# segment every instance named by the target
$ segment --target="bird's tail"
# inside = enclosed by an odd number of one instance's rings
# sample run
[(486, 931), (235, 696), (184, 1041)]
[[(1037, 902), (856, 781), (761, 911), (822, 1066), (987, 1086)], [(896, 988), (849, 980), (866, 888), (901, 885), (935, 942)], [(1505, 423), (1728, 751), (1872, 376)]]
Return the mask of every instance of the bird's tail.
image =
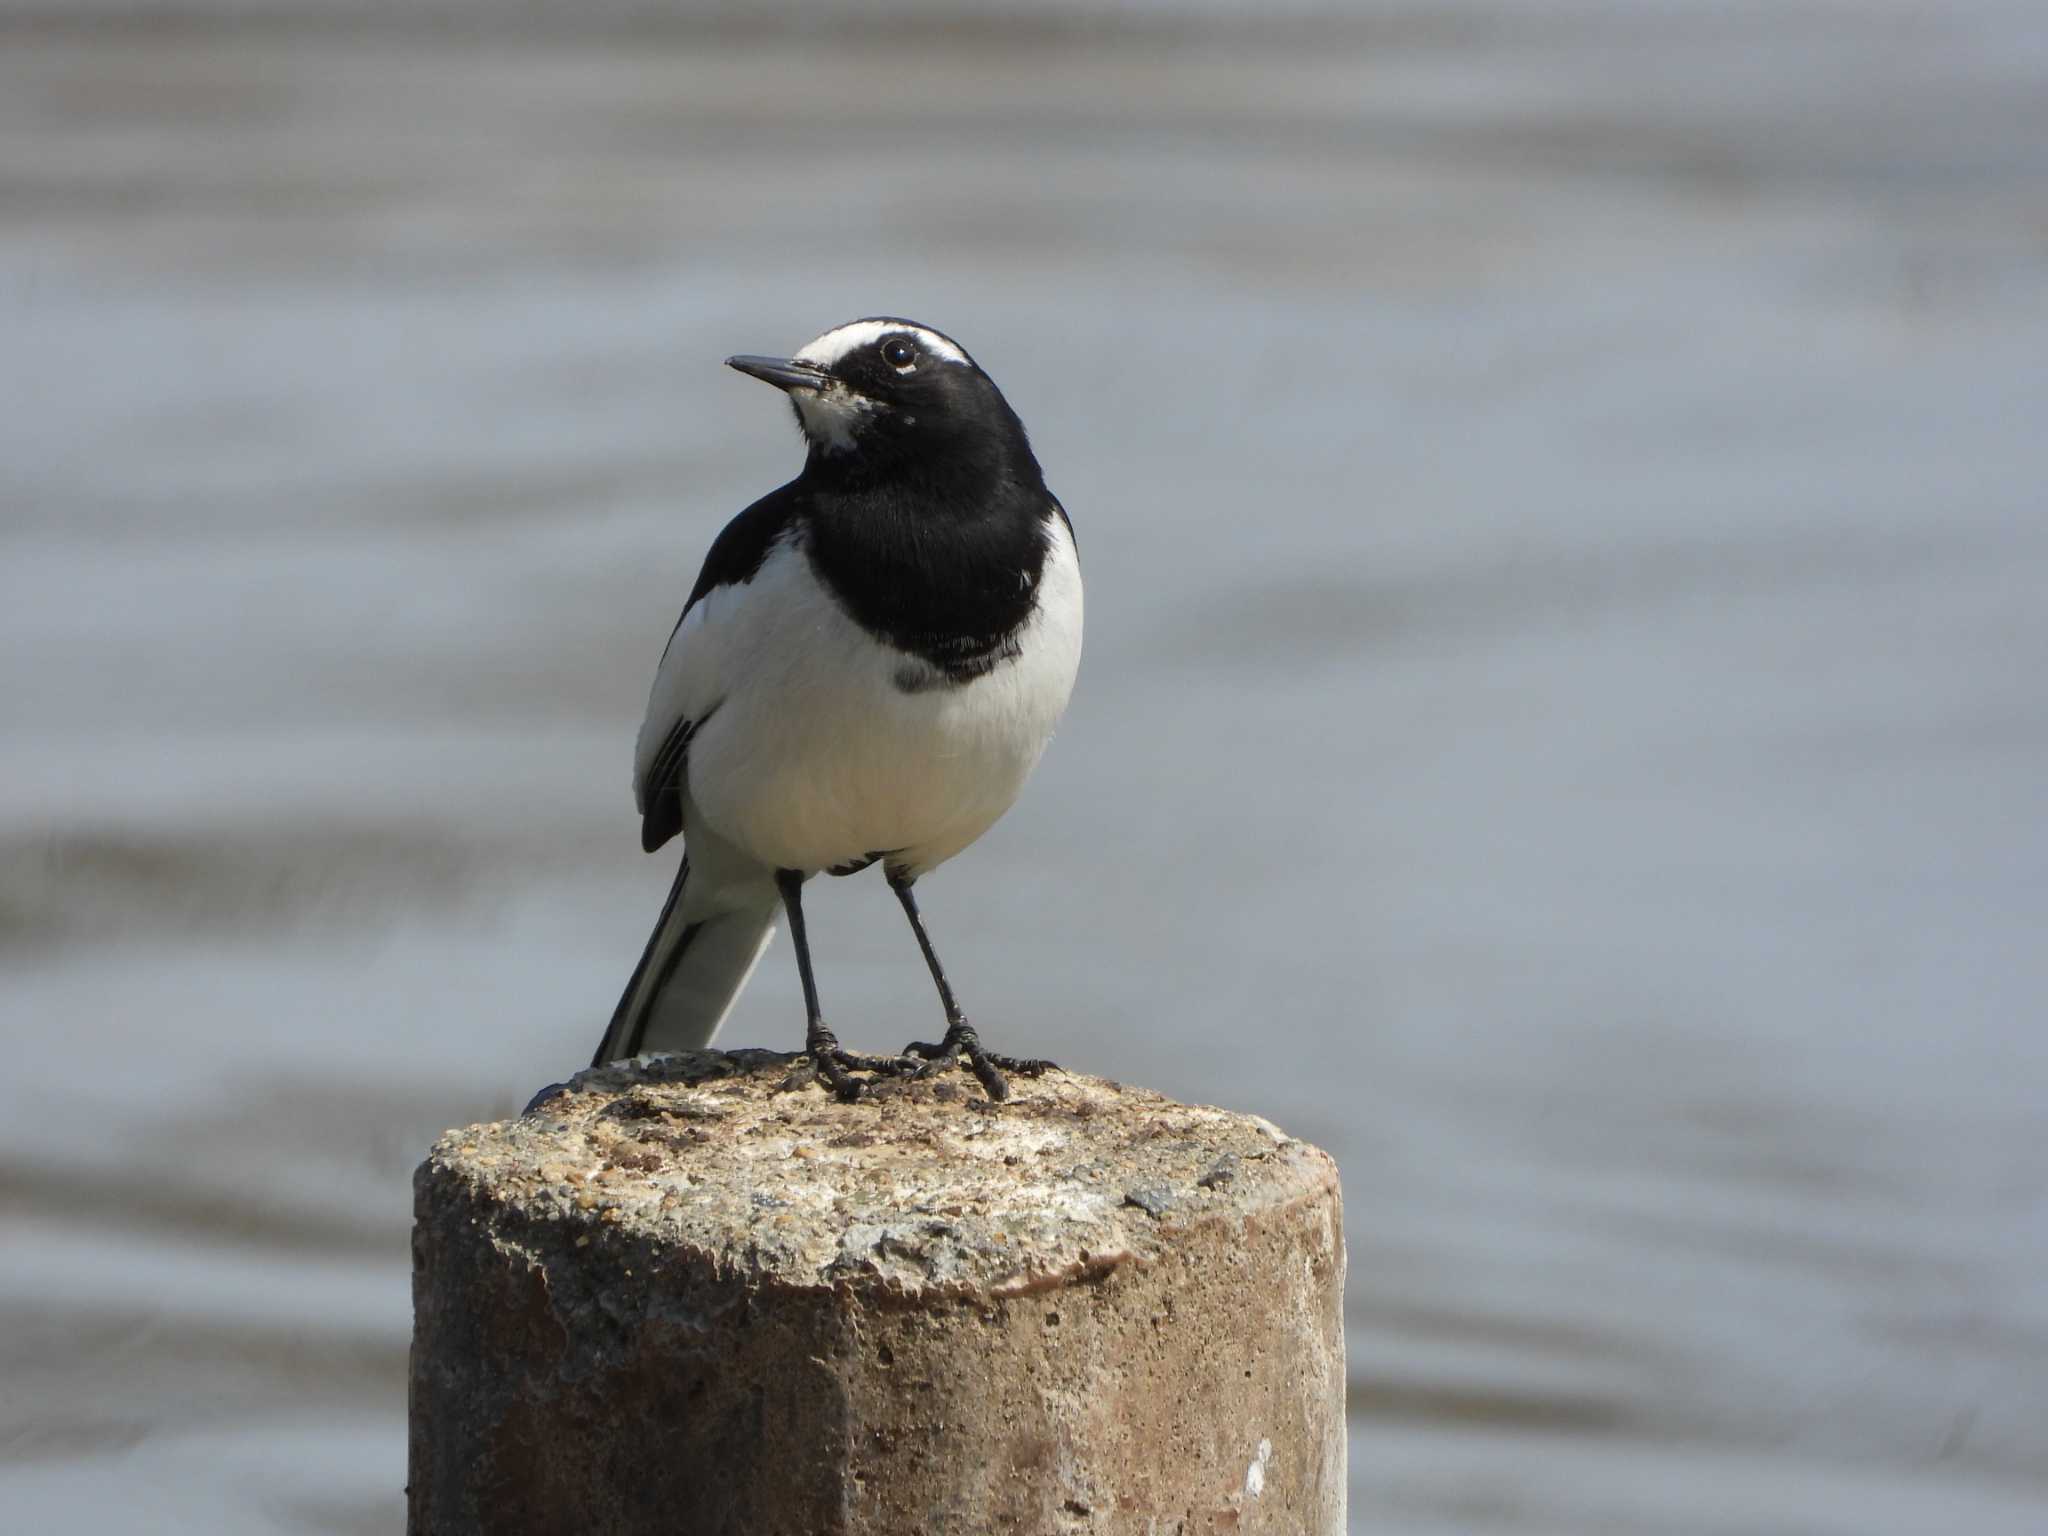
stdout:
[(690, 922), (683, 921), (683, 894), (690, 867), (685, 857), (660, 916), (593, 1058), (593, 1066), (654, 1051), (698, 1049), (710, 1044), (773, 935), (777, 910), (772, 898)]

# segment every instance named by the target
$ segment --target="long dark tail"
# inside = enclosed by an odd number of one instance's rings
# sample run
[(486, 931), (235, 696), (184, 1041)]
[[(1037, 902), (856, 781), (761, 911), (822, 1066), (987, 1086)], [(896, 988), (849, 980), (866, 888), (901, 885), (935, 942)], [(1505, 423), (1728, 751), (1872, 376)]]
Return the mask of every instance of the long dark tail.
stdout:
[(777, 908), (771, 895), (759, 905), (719, 913), (691, 924), (682, 921), (683, 893), (690, 865), (683, 859), (665, 905), (594, 1056), (592, 1066), (653, 1051), (698, 1049), (710, 1044), (773, 935)]

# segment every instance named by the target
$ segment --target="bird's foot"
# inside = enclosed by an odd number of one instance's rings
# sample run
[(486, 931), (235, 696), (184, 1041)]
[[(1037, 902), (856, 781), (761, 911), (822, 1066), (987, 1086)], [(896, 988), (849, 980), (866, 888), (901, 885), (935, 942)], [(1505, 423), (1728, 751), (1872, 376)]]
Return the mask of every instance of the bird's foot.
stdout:
[(879, 1076), (906, 1076), (912, 1071), (901, 1058), (866, 1055), (843, 1050), (831, 1030), (819, 1022), (808, 1034), (804, 1053), (817, 1080), (843, 1102), (853, 1102), (861, 1098), (868, 1085), (852, 1074), (867, 1073)]
[(941, 1042), (912, 1042), (904, 1048), (904, 1059), (922, 1058), (905, 1074), (913, 1078), (929, 1077), (964, 1060), (992, 1101), (1006, 1101), (1009, 1091), (1004, 1072), (1034, 1077), (1059, 1068), (1049, 1060), (1019, 1058), (986, 1052), (974, 1027), (962, 1019), (951, 1024)]

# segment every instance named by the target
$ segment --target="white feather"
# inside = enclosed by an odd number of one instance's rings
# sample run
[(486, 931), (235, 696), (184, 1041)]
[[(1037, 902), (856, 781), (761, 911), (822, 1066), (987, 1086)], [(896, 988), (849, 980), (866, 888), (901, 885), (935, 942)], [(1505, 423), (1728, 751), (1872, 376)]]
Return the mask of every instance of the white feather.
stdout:
[(944, 335), (925, 327), (905, 322), (880, 319), (867, 319), (841, 325), (817, 337), (796, 354), (796, 360), (829, 369), (854, 352), (887, 336), (899, 334), (914, 338), (922, 352), (948, 363), (968, 365), (970, 360), (964, 350)]
[[(849, 355), (892, 334), (914, 337), (923, 356), (947, 364), (972, 366), (965, 352), (948, 338), (928, 328), (904, 322), (869, 319), (838, 326), (815, 339), (796, 354), (795, 360), (830, 370)], [(838, 453), (852, 449), (861, 420), (887, 407), (836, 380), (822, 388), (793, 387), (789, 390), (807, 438), (829, 452)]]
[(709, 901), (714, 867), (740, 878), (778, 868), (817, 871), (888, 851), (893, 865), (919, 875), (968, 846), (1010, 807), (1042, 752), (1071, 693), (1081, 651), (1083, 604), (1078, 558), (1063, 518), (1047, 524), (1048, 549), (1036, 607), (1018, 638), (1018, 654), (968, 684), (906, 690), (897, 680), (917, 659), (871, 637), (823, 589), (794, 538), (776, 544), (750, 582), (711, 591), (683, 618), (659, 667), (636, 759), (636, 790), (642, 790), (651, 760), (679, 718), (703, 721), (689, 747), (686, 829), (692, 861), (691, 897)]
[(798, 411), (805, 437), (831, 452), (844, 452), (852, 448), (860, 419), (883, 409), (878, 403), (840, 384), (834, 383), (822, 389), (792, 388), (789, 393)]

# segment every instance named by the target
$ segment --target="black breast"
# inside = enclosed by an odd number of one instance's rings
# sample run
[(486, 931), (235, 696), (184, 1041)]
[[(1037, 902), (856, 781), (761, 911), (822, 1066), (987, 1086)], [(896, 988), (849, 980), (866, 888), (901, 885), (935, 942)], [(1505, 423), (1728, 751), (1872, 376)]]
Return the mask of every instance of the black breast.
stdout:
[(1060, 513), (1043, 489), (1017, 486), (968, 502), (936, 504), (892, 487), (815, 497), (807, 521), (805, 548), (816, 573), (852, 618), (871, 634), (922, 662), (900, 669), (898, 683), (909, 691), (973, 680), (1016, 654), (1017, 635), (1035, 607), (1048, 549), (1048, 519)]

